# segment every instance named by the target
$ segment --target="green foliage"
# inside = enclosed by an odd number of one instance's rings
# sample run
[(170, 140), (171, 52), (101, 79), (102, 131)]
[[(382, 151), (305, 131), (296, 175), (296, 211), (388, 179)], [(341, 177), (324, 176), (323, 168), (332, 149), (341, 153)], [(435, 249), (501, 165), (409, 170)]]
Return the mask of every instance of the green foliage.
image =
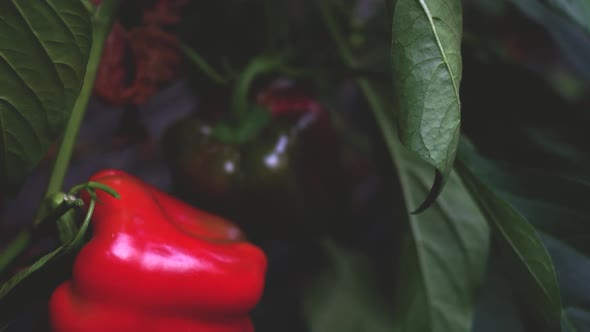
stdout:
[[(489, 244), (489, 229), (485, 219), (455, 172), (451, 172), (447, 186), (430, 208), (419, 214), (408, 214), (409, 230), (405, 237), (400, 267), (402, 266), (396, 299), (396, 309), (393, 314), (396, 319), (396, 325), (402, 331), (470, 331), (474, 304), (478, 288), (483, 277)], [(397, 138), (391, 115), (387, 110), (378, 90), (370, 82), (360, 81), (361, 86), (377, 118), (398, 173), (407, 209), (417, 205), (429, 190), (430, 177), (425, 163), (401, 146)]]
[[(69, 233), (73, 235), (65, 240), (62, 245), (40, 258), (34, 263), (13, 276), (0, 287), (0, 309), (5, 308), (10, 305), (11, 301), (18, 301), (27, 296), (32, 295), (27, 291), (27, 286), (33, 288), (42, 288), (44, 285), (33, 285), (39, 283), (38, 279), (49, 273), (52, 263), (56, 263), (80, 249), (85, 242), (84, 237), (89, 227), (91, 218), (97, 201), (96, 190), (101, 190), (116, 198), (120, 198), (119, 194), (111, 188), (103, 184), (93, 182), (89, 182), (73, 187), (69, 194), (75, 194), (83, 190), (87, 191), (90, 196), (90, 200), (86, 215), (79, 228), (73, 224), (73, 218), (65, 220), (61, 219), (57, 220), (58, 223), (71, 223)], [(65, 195), (61, 195), (62, 202), (54, 206), (55, 210), (69, 198)], [(5, 319), (11, 318), (0, 315), (0, 328), (6, 324)], [(66, 216), (72, 211), (66, 210), (63, 215)]]
[(323, 332), (328, 331), (351, 332), (361, 331), (372, 332), (383, 332), (394, 331), (391, 299), (387, 297), (387, 293), (384, 286), (375, 282), (380, 279), (378, 266), (374, 260), (362, 252), (346, 247), (332, 240), (324, 240), (323, 247), (328, 256), (329, 264), (313, 281), (306, 291), (303, 301), (303, 309), (310, 332)]
[(462, 72), (462, 65), (460, 51), (462, 28), (461, 2), (457, 0), (446, 1), (442, 0), (398, 0), (394, 12), (392, 34), (392, 62), (397, 108), (399, 115), (399, 135), (404, 145), (414, 152), (422, 159), (436, 168), (436, 179), (431, 192), (427, 199), (417, 210), (423, 210), (431, 204), (439, 193), (450, 175), (455, 157), (460, 131), (460, 107), (459, 90)]
[(0, 188), (4, 191), (11, 193), (17, 192), (24, 179), (43, 156), (49, 146), (62, 132), (81, 88), (85, 73), (91, 44), (91, 23), (89, 13), (80, 1), (59, 0), (37, 1), (23, 1), (15, 0), (0, 2), (0, 90), (2, 94), (0, 101)]
[(475, 177), (468, 168), (460, 163), (459, 172), (464, 182), (492, 226), (494, 238), (499, 243), (500, 253), (505, 260), (508, 270), (512, 275), (514, 286), (522, 295), (521, 300), (526, 303), (536, 321), (536, 325), (539, 331), (560, 331), (562, 308), (561, 299), (555, 269), (548, 253), (533, 227), (513, 208), (494, 193)]
[[(233, 84), (230, 119), (214, 127), (215, 136), (227, 142), (242, 143), (252, 140), (269, 122), (269, 111), (250, 104), (251, 85), (260, 77), (290, 72), (294, 77), (305, 72), (314, 85), (324, 78), (327, 86), (343, 84), (339, 75), (352, 75), (368, 101), (387, 147), (403, 196), (394, 198), (402, 207), (400, 257), (393, 252), (383, 255), (391, 261), (378, 261), (360, 248), (351, 248), (335, 240), (320, 240), (328, 261), (302, 295), (304, 318), (311, 332), (381, 332), (471, 332), (476, 302), (490, 256), (495, 274), (498, 267), (515, 294), (498, 294), (500, 304), (511, 303), (526, 313), (512, 312), (519, 320), (513, 329), (521, 331), (520, 322), (536, 331), (573, 331), (582, 329), (569, 320), (577, 306), (562, 299), (557, 271), (561, 257), (550, 250), (553, 242), (573, 247), (569, 254), (585, 261), (590, 253), (588, 225), (590, 186), (582, 181), (499, 163), (480, 156), (468, 143), (459, 143), (461, 124), (461, 102), (459, 96), (463, 69), (461, 54), (463, 22), (461, 0), (402, 0), (382, 2), (374, 14), (359, 20), (357, 3), (326, 0), (301, 2), (301, 17), (297, 17), (297, 3), (288, 1), (292, 12), (281, 13), (283, 6), (270, 0), (257, 3), (257, 9), (266, 8), (267, 38), (246, 38), (236, 41), (224, 36), (228, 48), (243, 44), (242, 48), (211, 55), (209, 49), (180, 45), (189, 58), (219, 86)], [(0, 189), (14, 194), (28, 174), (62, 132), (80, 92), (85, 77), (91, 83), (95, 76), (86, 74), (92, 31), (88, 8), (78, 1), (55, 0), (37, 1), (12, 0), (0, 2)], [(542, 27), (578, 69), (590, 78), (587, 37), (590, 32), (590, 3), (584, 0), (504, 1), (480, 0), (473, 2), (500, 17), (510, 10), (520, 11)], [(53, 205), (41, 213), (37, 221), (57, 220), (64, 244), (12, 278), (0, 288), (1, 310), (9, 307), (25, 288), (38, 289), (47, 269), (82, 245), (89, 215), (79, 228), (68, 205), (67, 215)], [(570, 154), (577, 156), (581, 153), (547, 139), (549, 130), (522, 135), (566, 158)], [(223, 68), (219, 62), (212, 66), (205, 61), (214, 58), (221, 61), (229, 53), (240, 61), (229, 61), (244, 68)], [(116, 193), (93, 182), (72, 190), (104, 190), (116, 197)], [(247, 41), (267, 39), (269, 54), (255, 50), (259, 45)], [(394, 93), (387, 82), (377, 81), (392, 69)], [(109, 31), (105, 23), (94, 43), (101, 44)], [(212, 46), (220, 35), (201, 28)], [(93, 46), (94, 61), (88, 68), (96, 68), (100, 54)], [(514, 36), (498, 34), (496, 43), (505, 42)], [(248, 25), (253, 19), (234, 13), (226, 17), (239, 17)], [(247, 31), (228, 31), (223, 36), (247, 35)], [(213, 2), (201, 5), (219, 10), (224, 6)], [(383, 268), (396, 270), (397, 276), (384, 275)], [(65, 174), (71, 150), (60, 167)], [(387, 25), (387, 35), (371, 32)], [(527, 49), (520, 61), (527, 62), (532, 53)], [(382, 60), (391, 55), (391, 62), (383, 69)], [(77, 131), (75, 127), (70, 142), (73, 147)], [(384, 51), (391, 39), (391, 54)], [(336, 52), (341, 63), (332, 64)], [(299, 71), (286, 62), (294, 60)], [(329, 35), (335, 44), (324, 43)], [(90, 84), (85, 90), (88, 98), (91, 92)], [(458, 151), (461, 161), (454, 162)], [(431, 166), (436, 170), (432, 181)]]
[(494, 162), (479, 155), (472, 145), (463, 139), (460, 146), (459, 153), (462, 162), (469, 167), (480, 180), (496, 191), (498, 195), (515, 208), (532, 224), (538, 229), (559, 239), (585, 254), (590, 256), (590, 246), (589, 242), (590, 226), (588, 219), (590, 208), (588, 204), (588, 197), (590, 197), (590, 186), (582, 182), (550, 173), (516, 167), (511, 165)]
[[(489, 229), (485, 219), (455, 172), (451, 172), (448, 182), (441, 194), (431, 207), (422, 213), (409, 215), (410, 232), (406, 235), (400, 266), (402, 266), (396, 299), (397, 306), (394, 315), (401, 331), (429, 332), (444, 331), (470, 331), (475, 300), (484, 274), (489, 245)], [(430, 179), (428, 167), (401, 146), (396, 142), (389, 144), (394, 147), (393, 153), (406, 203), (406, 206), (416, 206), (429, 190)]]

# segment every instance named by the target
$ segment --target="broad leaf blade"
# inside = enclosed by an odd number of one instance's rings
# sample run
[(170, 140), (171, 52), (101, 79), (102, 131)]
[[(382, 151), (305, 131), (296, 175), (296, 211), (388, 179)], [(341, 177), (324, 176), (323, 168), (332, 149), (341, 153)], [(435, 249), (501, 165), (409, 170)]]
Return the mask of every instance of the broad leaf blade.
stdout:
[[(470, 331), (477, 290), (482, 281), (489, 247), (489, 228), (483, 216), (456, 174), (452, 171), (447, 185), (436, 202), (429, 209), (418, 215), (414, 214), (409, 216), (410, 229), (402, 259), (403, 268), (398, 287), (396, 318), (401, 331), (415, 332)], [(395, 150), (394, 154), (407, 206), (415, 206), (429, 190), (430, 173), (427, 165), (408, 152), (403, 151), (403, 147), (398, 146)]]
[(467, 167), (460, 163), (459, 172), (466, 186), (470, 191), (488, 220), (493, 226), (494, 236), (500, 244), (503, 256), (512, 274), (512, 280), (515, 284), (515, 288), (523, 293), (522, 300), (527, 304), (526, 308), (536, 320), (536, 324), (539, 331), (560, 331), (562, 306), (556, 273), (551, 258), (548, 253), (535, 230), (518, 212), (494, 193), (475, 177)]
[(60, 0), (34, 1), (13, 0), (0, 2), (0, 188), (5, 191), (14, 193), (30, 171), (39, 161), (49, 146), (60, 134), (81, 88), (89, 55), (91, 40), (91, 24), (89, 14), (80, 1)]
[(460, 0), (397, 0), (393, 21), (392, 61), (394, 82), (397, 95), (399, 116), (399, 135), (403, 144), (436, 169), (436, 180), (426, 200), (417, 210), (422, 210), (428, 207), (441, 191), (450, 174), (455, 157), (460, 129), (460, 107), (459, 90), (462, 72), (462, 64), (460, 52), (462, 29), (462, 13)]
[(484, 183), (495, 190), (499, 196), (515, 208), (532, 224), (537, 228), (567, 243), (583, 253), (590, 256), (590, 221), (588, 217), (590, 213), (588, 202), (590, 198), (590, 186), (582, 182), (535, 170), (523, 169), (489, 160), (478, 154), (474, 147), (463, 138), (460, 145), (459, 154), (461, 160)]
[(380, 282), (383, 278), (379, 270), (379, 265), (375, 258), (366, 253), (354, 248), (346, 248), (341, 244), (331, 240), (323, 240), (323, 248), (329, 261), (328, 268), (324, 269), (312, 281), (307, 288), (303, 300), (303, 312), (310, 332), (354, 332), (358, 331), (371, 332), (386, 332), (393, 331), (394, 325), (391, 313), (391, 299), (387, 297), (388, 293)]
[[(489, 247), (489, 227), (477, 206), (455, 173), (451, 173), (448, 184), (433, 207), (420, 214), (409, 214), (410, 232), (406, 237), (406, 248), (401, 259), (403, 268), (398, 283), (398, 293), (396, 299), (397, 309), (394, 313), (400, 332), (470, 331), (476, 294), (478, 288), (482, 280)], [(428, 166), (413, 154), (403, 148), (397, 139), (392, 114), (386, 110), (383, 96), (372, 83), (366, 80), (360, 80), (359, 84), (373, 111), (397, 168), (407, 207), (416, 206), (428, 192), (430, 180)]]

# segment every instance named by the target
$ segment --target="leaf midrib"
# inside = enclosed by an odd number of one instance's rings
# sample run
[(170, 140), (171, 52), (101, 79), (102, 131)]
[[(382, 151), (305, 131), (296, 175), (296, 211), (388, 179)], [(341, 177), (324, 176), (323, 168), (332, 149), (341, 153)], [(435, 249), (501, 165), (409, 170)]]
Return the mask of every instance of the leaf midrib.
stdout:
[(461, 105), (459, 93), (458, 86), (457, 82), (455, 81), (455, 77), (454, 73), (451, 68), (444, 49), (440, 40), (438, 33), (434, 24), (433, 18), (428, 6), (424, 0), (418, 0), (425, 14), (428, 19), (434, 37), (438, 48), (444, 63), (450, 75), (450, 79), (453, 85), (454, 90), (459, 109)]
[[(518, 248), (518, 246), (515, 246), (513, 241), (511, 237), (507, 233), (505, 229), (502, 224), (494, 221), (494, 223), (499, 229), (503, 235), (504, 239), (506, 239), (511, 247), (517, 255), (522, 262), (528, 262), (524, 255)], [(528, 263), (525, 265), (535, 281), (541, 288), (545, 296), (551, 304), (553, 302), (548, 290), (538, 278), (536, 274), (529, 265)], [(491, 216), (495, 215), (490, 211), (488, 206), (485, 203), (486, 209), (486, 214), (494, 220), (498, 219)], [(544, 248), (541, 248), (546, 255), (549, 256), (548, 252)], [(556, 276), (553, 272), (553, 276), (556, 280)], [(522, 217), (517, 213), (519, 218), (524, 218)]]

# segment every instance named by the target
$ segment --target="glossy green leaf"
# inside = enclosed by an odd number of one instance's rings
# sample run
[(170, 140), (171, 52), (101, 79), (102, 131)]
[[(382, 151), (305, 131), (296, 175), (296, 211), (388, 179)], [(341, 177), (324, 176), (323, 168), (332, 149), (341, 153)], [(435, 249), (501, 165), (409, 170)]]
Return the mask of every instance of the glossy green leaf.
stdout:
[(459, 90), (462, 72), (462, 64), (460, 52), (462, 29), (462, 13), (460, 0), (398, 0), (395, 8), (393, 22), (392, 60), (393, 74), (399, 117), (399, 137), (404, 145), (436, 169), (435, 181), (428, 196), (418, 209), (420, 211), (428, 207), (440, 193), (451, 172), (456, 152), (460, 129), (460, 107)]
[(51, 143), (60, 135), (82, 86), (91, 44), (91, 23), (89, 14), (80, 1), (60, 0), (32, 1), (16, 0), (0, 1), (0, 187), (4, 191), (15, 193), (26, 176), (41, 159)]
[[(397, 298), (397, 309), (394, 314), (401, 331), (415, 332), (470, 331), (476, 295), (484, 274), (489, 246), (489, 228), (480, 211), (455, 172), (451, 172), (448, 182), (441, 194), (431, 207), (422, 213), (409, 215), (410, 231), (406, 239), (406, 246), (402, 256), (401, 269)], [(394, 144), (395, 149), (394, 156), (407, 206), (416, 206), (428, 191), (431, 178), (428, 166), (409, 152)]]
[(483, 183), (477, 179), (465, 165), (459, 163), (459, 172), (464, 182), (492, 226), (494, 238), (498, 241), (502, 256), (511, 274), (511, 280), (516, 290), (521, 293), (521, 300), (526, 304), (526, 308), (535, 320), (537, 331), (560, 331), (562, 307), (560, 293), (556, 273), (551, 258), (535, 230), (516, 210), (498, 196)]
[[(409, 227), (401, 264), (402, 268), (396, 298), (396, 309), (393, 313), (400, 332), (470, 331), (476, 295), (484, 273), (489, 247), (489, 227), (476, 204), (472, 199), (456, 173), (452, 172), (447, 185), (432, 207), (422, 213), (408, 215)], [(417, 205), (429, 191), (431, 179), (428, 165), (402, 146), (398, 141), (391, 112), (386, 112), (384, 94), (379, 91), (375, 85), (366, 80), (359, 80), (359, 84), (376, 117), (397, 169), (406, 205), (410, 208)]]

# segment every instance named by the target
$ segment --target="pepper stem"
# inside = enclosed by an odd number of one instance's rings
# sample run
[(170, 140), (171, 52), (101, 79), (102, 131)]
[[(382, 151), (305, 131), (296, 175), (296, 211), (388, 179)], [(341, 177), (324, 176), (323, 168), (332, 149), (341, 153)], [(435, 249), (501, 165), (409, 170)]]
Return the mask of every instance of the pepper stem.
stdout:
[[(92, 20), (93, 35), (91, 48), (85, 76), (82, 88), (78, 97), (73, 107), (72, 113), (67, 124), (64, 135), (55, 160), (43, 201), (40, 205), (36, 213), (35, 220), (40, 220), (40, 216), (46, 209), (46, 205), (49, 197), (61, 191), (70, 161), (73, 150), (80, 128), (92, 91), (104, 45), (116, 16), (119, 4), (119, 0), (104, 0), (94, 13)], [(25, 229), (19, 233), (15, 239), (5, 248), (0, 258), (0, 273), (15, 260), (30, 244), (32, 240), (32, 229)]]
[(239, 77), (232, 98), (232, 112), (238, 119), (247, 111), (249, 102), (248, 100), (248, 96), (251, 84), (256, 78), (262, 74), (274, 71), (280, 68), (283, 63), (282, 59), (275, 57), (256, 57), (248, 64)]

